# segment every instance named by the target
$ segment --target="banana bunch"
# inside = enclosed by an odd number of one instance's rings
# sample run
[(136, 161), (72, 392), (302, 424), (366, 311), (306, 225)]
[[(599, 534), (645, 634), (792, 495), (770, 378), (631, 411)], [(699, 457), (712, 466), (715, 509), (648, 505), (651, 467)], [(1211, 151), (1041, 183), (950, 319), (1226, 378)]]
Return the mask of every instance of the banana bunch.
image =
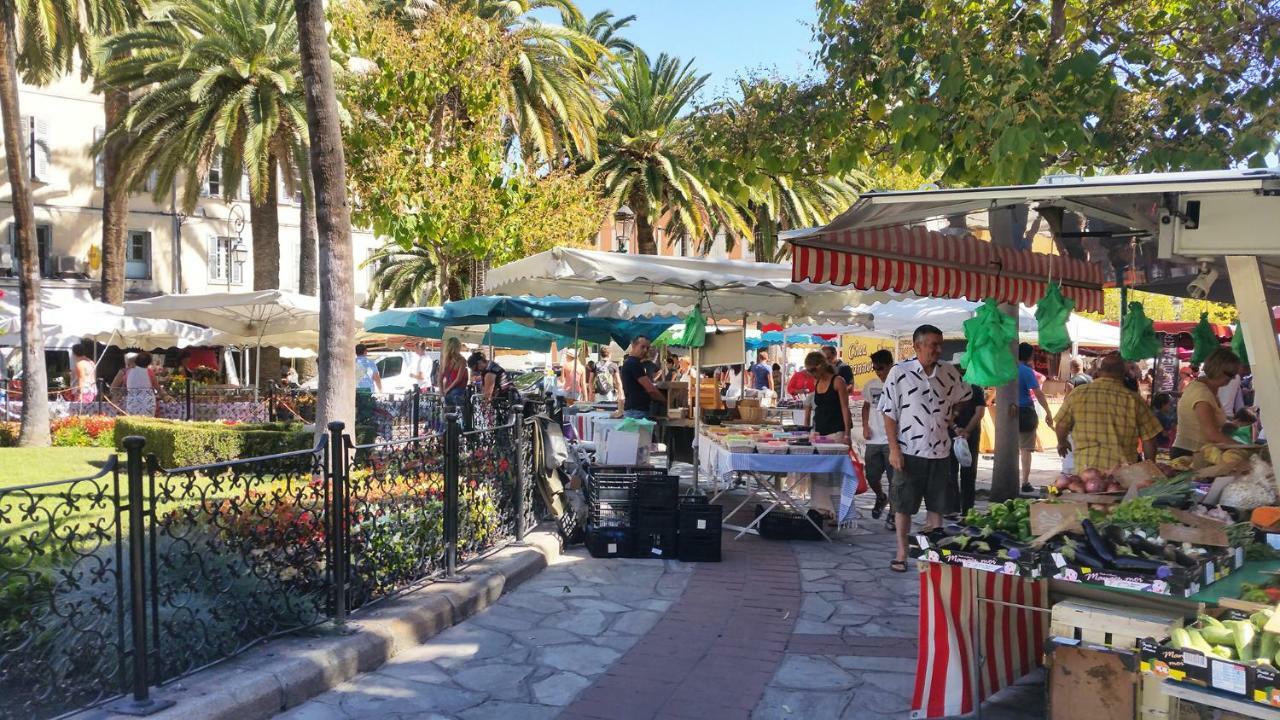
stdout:
[(1274, 611), (1270, 608), (1253, 614), (1246, 620), (1231, 620), (1221, 621), (1211, 616), (1200, 614), (1194, 626), (1185, 628), (1172, 628), (1170, 635), (1170, 644), (1177, 649), (1191, 649), (1208, 656), (1214, 656), (1247, 664), (1265, 664), (1280, 667), (1280, 635), (1262, 631)]

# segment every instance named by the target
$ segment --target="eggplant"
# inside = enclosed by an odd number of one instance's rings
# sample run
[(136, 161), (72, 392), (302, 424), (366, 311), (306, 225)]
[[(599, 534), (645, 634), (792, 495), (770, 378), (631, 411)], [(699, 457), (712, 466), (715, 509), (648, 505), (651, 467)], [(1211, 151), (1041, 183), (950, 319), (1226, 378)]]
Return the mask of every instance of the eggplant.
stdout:
[(1163, 558), (1165, 555), (1165, 549), (1167, 546), (1157, 544), (1135, 535), (1131, 535), (1128, 539), (1127, 543), (1130, 548), (1141, 555), (1150, 558)]
[(1134, 556), (1117, 556), (1112, 563), (1114, 568), (1122, 570), (1127, 570), (1147, 572), (1157, 572), (1162, 568), (1167, 569), (1167, 563)]
[(1062, 552), (1065, 557), (1076, 565), (1085, 566), (1093, 568), (1104, 568), (1105, 564), (1102, 560), (1091, 553), (1082, 545), (1077, 544), (1063, 547)]
[(1098, 530), (1091, 520), (1086, 518), (1081, 521), (1090, 550), (1108, 566), (1112, 566), (1116, 560), (1116, 556), (1106, 539), (1102, 537)]
[(1165, 545), (1163, 551), (1163, 555), (1166, 559), (1174, 562), (1181, 566), (1190, 568), (1198, 565), (1197, 561), (1184, 553), (1180, 548), (1174, 545)]

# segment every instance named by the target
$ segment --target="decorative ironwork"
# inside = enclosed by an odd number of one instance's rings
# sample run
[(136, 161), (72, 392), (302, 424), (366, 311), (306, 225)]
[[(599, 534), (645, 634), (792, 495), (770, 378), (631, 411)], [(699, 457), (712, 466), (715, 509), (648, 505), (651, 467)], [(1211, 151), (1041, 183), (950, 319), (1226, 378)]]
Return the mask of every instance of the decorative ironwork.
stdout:
[(503, 540), (514, 536), (516, 528), (516, 494), (522, 490), (517, 487), (520, 473), (518, 423), (512, 422), (499, 427), (461, 433), (459, 448), (459, 559), (464, 562), (493, 547)]
[(443, 516), (445, 458), (443, 433), (434, 433), (406, 440), (354, 446), (354, 455), (345, 485), (345, 505), (348, 515), (346, 543), (350, 568), (347, 581), (347, 606), (353, 609), (399, 592), (435, 575), (442, 570), (444, 562)]
[(157, 469), (151, 462), (149, 584), (155, 659), (153, 681), (162, 682), (234, 654), (263, 639), (316, 624), (326, 618), (328, 555), (326, 524), (329, 502), (325, 477), (325, 441), (314, 449), (172, 470)]
[(0, 488), (0, 698), (0, 718), (37, 718), (54, 716), (114, 697), (127, 680), (124, 657), (130, 650), (125, 626), (120, 477), (114, 455), (98, 473), (86, 478)]

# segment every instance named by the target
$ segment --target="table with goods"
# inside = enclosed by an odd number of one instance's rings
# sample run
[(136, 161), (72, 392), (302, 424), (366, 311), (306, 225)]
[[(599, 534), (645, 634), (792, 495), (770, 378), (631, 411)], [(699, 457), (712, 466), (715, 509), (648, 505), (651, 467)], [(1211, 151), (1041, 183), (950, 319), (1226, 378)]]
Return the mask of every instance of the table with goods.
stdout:
[(1045, 499), (1015, 499), (969, 511), (961, 522), (914, 536), (910, 555), (919, 561), (921, 584), (919, 668), (913, 700), (913, 717), (928, 718), (981, 711), (980, 702), (1043, 664), (1046, 668), (1050, 718), (1168, 718), (1194, 704), (1248, 717), (1280, 717), (1280, 527), (1280, 500), (1272, 467), (1257, 447), (1206, 448), (1195, 455), (1163, 464), (1147, 462), (1060, 478)]
[(755, 518), (745, 526), (725, 524), (726, 528), (738, 530), (737, 538), (746, 533), (797, 539), (830, 539), (823, 527), (823, 517), (805, 503), (797, 494), (797, 487), (806, 477), (815, 474), (839, 475), (839, 497), (833, 497), (831, 505), (838, 523), (846, 523), (852, 516), (853, 498), (859, 487), (860, 472), (847, 444), (821, 437), (812, 438), (807, 430), (787, 429), (782, 424), (765, 424), (757, 422), (713, 425), (704, 428), (697, 441), (697, 451), (701, 467), (723, 485), (716, 497), (740, 483), (747, 489), (747, 496), (727, 515), (732, 516), (752, 502), (759, 501)]

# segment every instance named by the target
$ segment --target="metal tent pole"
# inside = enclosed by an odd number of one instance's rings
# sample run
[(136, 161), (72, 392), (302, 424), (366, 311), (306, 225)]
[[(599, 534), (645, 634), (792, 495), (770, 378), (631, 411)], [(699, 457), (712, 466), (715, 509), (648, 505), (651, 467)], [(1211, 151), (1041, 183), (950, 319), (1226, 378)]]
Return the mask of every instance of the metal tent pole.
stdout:
[(1272, 313), (1258, 258), (1254, 256), (1225, 256), (1232, 290), (1236, 298), (1246, 300), (1237, 304), (1251, 369), (1256, 396), (1255, 405), (1259, 406), (1263, 427), (1267, 433), (1267, 439), (1273, 458), (1280, 449), (1280, 348), (1277, 344)]

